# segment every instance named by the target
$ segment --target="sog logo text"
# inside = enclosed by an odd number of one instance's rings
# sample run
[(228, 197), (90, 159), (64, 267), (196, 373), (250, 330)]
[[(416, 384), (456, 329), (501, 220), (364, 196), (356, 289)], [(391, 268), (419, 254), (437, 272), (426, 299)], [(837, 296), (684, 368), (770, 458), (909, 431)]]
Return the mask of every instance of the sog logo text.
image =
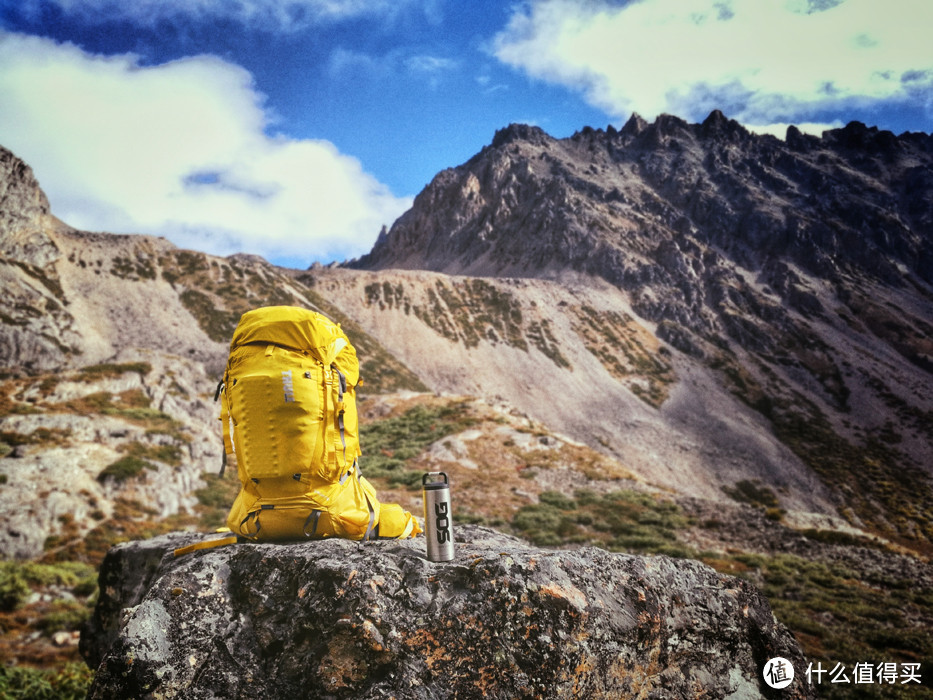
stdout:
[(294, 402), (294, 392), (291, 371), (283, 371), (281, 372), (284, 395), (284, 399), (286, 403), (290, 402)]
[(443, 544), (450, 541), (450, 523), (448, 515), (449, 502), (439, 502), (435, 504), (435, 516), (436, 536), (438, 543)]

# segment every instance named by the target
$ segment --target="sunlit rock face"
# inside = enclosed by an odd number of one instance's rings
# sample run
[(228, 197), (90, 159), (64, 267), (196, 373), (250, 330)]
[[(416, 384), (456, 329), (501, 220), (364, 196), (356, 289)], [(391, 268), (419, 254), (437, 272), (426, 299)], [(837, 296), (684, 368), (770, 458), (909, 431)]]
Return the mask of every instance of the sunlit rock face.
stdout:
[[(455, 561), (438, 565), (425, 560), (423, 539), (368, 543), (335, 540), (281, 545), (234, 545), (174, 558), (171, 549), (192, 539), (178, 534), (112, 549), (101, 570), (101, 597), (95, 616), (81, 639), (86, 659), (99, 668), (89, 698), (155, 696), (167, 698), (264, 696), (305, 698), (602, 697), (770, 697), (761, 673), (770, 657), (786, 658), (801, 672), (807, 665), (791, 634), (775, 621), (767, 602), (750, 583), (719, 574), (697, 562), (660, 557), (640, 557), (587, 548), (571, 551), (542, 550), (484, 527), (460, 527)], [(808, 686), (798, 679), (781, 697), (808, 698)]]

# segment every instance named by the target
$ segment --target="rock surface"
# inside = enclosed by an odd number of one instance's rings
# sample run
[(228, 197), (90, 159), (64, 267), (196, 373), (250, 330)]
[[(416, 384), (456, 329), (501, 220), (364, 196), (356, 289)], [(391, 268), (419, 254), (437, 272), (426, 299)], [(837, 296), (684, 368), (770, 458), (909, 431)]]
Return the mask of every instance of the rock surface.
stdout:
[[(204, 486), (202, 474), (219, 468), (222, 448), (217, 431), (216, 413), (203, 365), (184, 357), (142, 350), (115, 359), (130, 360), (72, 371), (63, 371), (35, 378), (26, 377), (7, 383), (7, 399), (14, 409), (0, 414), (0, 444), (8, 454), (0, 462), (0, 507), (7, 515), (0, 529), (0, 556), (17, 559), (36, 558), (55, 546), (63, 546), (82, 537), (106, 519), (119, 517), (119, 502), (135, 502), (159, 518), (191, 511), (197, 502), (195, 490)], [(136, 467), (134, 474), (118, 468), (121, 464)]]
[[(803, 679), (806, 662), (791, 634), (775, 621), (767, 601), (750, 583), (722, 575), (695, 561), (613, 554), (599, 549), (542, 550), (484, 527), (459, 527), (456, 561), (439, 565), (424, 560), (424, 540), (361, 543), (339, 540), (283, 545), (240, 544), (173, 558), (172, 549), (192, 540), (192, 535), (172, 535), (114, 547), (100, 570), (101, 597), (95, 615), (82, 635), (82, 651), (90, 665), (99, 666), (90, 698), (134, 697), (447, 698), (587, 697), (705, 698), (812, 697)], [(761, 678), (765, 662), (776, 655), (792, 661), (798, 677), (786, 690), (772, 691)]]

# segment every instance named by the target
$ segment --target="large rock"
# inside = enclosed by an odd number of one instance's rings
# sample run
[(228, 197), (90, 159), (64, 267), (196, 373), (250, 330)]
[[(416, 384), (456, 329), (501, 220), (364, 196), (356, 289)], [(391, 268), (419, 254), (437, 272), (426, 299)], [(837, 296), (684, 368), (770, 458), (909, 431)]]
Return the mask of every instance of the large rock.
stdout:
[[(775, 620), (766, 599), (748, 582), (722, 575), (695, 561), (613, 554), (594, 548), (566, 551), (542, 550), (483, 527), (459, 527), (456, 560), (442, 565), (425, 561), (423, 539), (361, 543), (338, 539), (285, 545), (240, 544), (173, 558), (171, 550), (192, 537), (175, 535), (114, 547), (101, 568), (101, 602), (81, 641), (86, 659), (99, 668), (89, 697), (231, 698), (244, 697), (334, 698), (446, 698), (591, 697), (705, 698), (812, 697), (803, 679), (806, 661), (790, 633)], [(763, 681), (762, 670), (769, 658), (790, 659), (798, 673), (792, 687), (774, 692)]]

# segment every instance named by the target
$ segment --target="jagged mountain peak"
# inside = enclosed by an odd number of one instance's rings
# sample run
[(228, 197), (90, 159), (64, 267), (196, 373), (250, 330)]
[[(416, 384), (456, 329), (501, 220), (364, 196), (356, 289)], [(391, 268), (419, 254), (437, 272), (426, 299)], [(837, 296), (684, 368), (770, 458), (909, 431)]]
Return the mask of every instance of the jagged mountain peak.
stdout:
[(0, 147), (0, 211), (5, 217), (1, 231), (8, 231), (13, 227), (9, 218), (14, 217), (22, 221), (27, 221), (36, 216), (49, 214), (49, 203), (34, 174), (31, 167), (6, 148)]
[(49, 234), (50, 229), (65, 227), (51, 215), (49, 203), (30, 166), (7, 149), (0, 147), (0, 256), (28, 265), (45, 266), (58, 257), (59, 252)]
[(544, 130), (537, 126), (524, 124), (513, 123), (502, 129), (496, 131), (491, 144), (491, 148), (500, 148), (514, 142), (521, 141), (532, 143), (542, 144), (554, 140)]
[(895, 135), (855, 122), (817, 138), (789, 128), (787, 142), (768, 135), (755, 135), (716, 109), (700, 124), (691, 124), (673, 115), (661, 115), (650, 125), (634, 114), (621, 130), (585, 128), (566, 139), (553, 139), (539, 128), (514, 124), (497, 132), (492, 143), (464, 165), (441, 172), (369, 254), (350, 266), (371, 269), (402, 268), (505, 275), (538, 276), (567, 268), (599, 275), (616, 284), (632, 267), (631, 255), (687, 236), (754, 270), (764, 267), (767, 260), (784, 257), (826, 279), (852, 271), (895, 284), (905, 269), (929, 284), (933, 282), (930, 225), (933, 220), (933, 137), (923, 134)]

